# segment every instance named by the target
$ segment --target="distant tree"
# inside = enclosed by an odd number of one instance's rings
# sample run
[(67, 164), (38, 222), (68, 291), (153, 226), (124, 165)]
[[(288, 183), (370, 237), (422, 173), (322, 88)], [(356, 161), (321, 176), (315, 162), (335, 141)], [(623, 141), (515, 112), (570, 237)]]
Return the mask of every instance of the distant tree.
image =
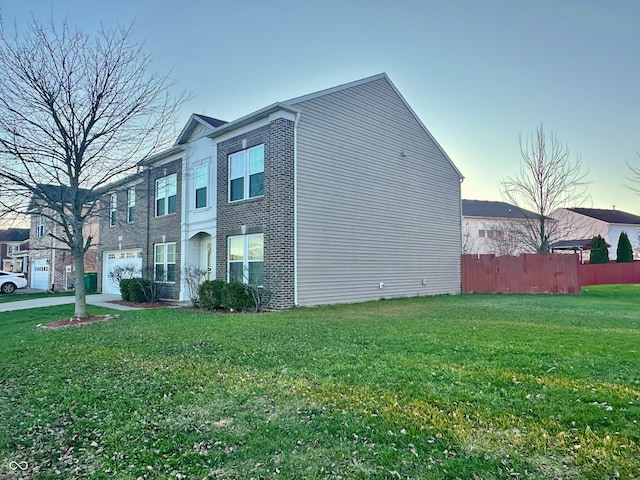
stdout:
[(620, 236), (618, 241), (617, 252), (617, 263), (626, 263), (633, 262), (633, 250), (629, 239), (627, 233), (623, 231)]
[(70, 252), (75, 265), (75, 317), (86, 317), (84, 278), (84, 256), (94, 240), (84, 236), (83, 226), (97, 215), (101, 190), (106, 183), (131, 173), (140, 159), (158, 149), (164, 148), (173, 137), (177, 111), (186, 95), (174, 97), (170, 94), (173, 83), (169, 78), (149, 71), (150, 59), (131, 38), (131, 27), (102, 30), (93, 38), (77, 30), (72, 31), (66, 23), (57, 29), (52, 23), (45, 27), (34, 20), (25, 35), (8, 35), (0, 24), (0, 199), (0, 217), (16, 215), (29, 216), (29, 205), (37, 205), (40, 213), (54, 226), (48, 233), (59, 247)]
[(485, 223), (485, 230), (487, 237), (487, 243), (492, 253), (498, 256), (503, 256), (507, 255), (512, 256), (527, 250), (527, 246), (523, 241), (523, 237), (526, 237), (526, 222), (524, 225), (518, 218), (511, 221), (497, 221)]
[(527, 138), (526, 142), (520, 141), (521, 158), (522, 162), (518, 173), (512, 177), (508, 177), (501, 182), (501, 191), (507, 202), (536, 213), (522, 221), (522, 241), (531, 250), (537, 253), (549, 253), (551, 243), (563, 237), (565, 232), (559, 229), (568, 227), (551, 219), (550, 214), (559, 208), (580, 206), (587, 200), (588, 196), (586, 177), (588, 173), (583, 173), (581, 159), (571, 160), (567, 147), (562, 144), (553, 133), (546, 135), (541, 124), (532, 136)]
[(591, 242), (590, 257), (590, 264), (598, 264), (609, 263), (609, 260), (607, 244), (603, 237), (599, 235), (592, 238)]

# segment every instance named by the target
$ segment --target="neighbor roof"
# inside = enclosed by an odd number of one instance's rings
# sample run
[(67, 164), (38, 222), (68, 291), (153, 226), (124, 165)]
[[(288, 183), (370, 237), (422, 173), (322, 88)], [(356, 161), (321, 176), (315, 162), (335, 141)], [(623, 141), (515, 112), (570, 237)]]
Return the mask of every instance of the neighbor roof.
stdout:
[[(578, 251), (580, 250), (587, 251), (591, 249), (591, 243), (592, 239), (561, 240), (553, 243), (549, 246), (552, 251), (557, 250)], [(611, 245), (607, 243), (607, 247), (610, 247)]]
[[(44, 198), (48, 199), (57, 203), (66, 204), (71, 204), (73, 200), (70, 187), (62, 185), (57, 185), (39, 184), (38, 187), (42, 193), (42, 198), (36, 198), (36, 195), (33, 195), (31, 201), (30, 208), (34, 208), (36, 200), (41, 200)], [(85, 189), (78, 189), (78, 199), (82, 200), (83, 204), (89, 201), (96, 200), (99, 196), (98, 192)]]
[(463, 216), (468, 217), (493, 218), (522, 219), (537, 217), (536, 213), (521, 208), (504, 202), (494, 201), (468, 200), (462, 199), (462, 208)]
[(618, 210), (608, 209), (577, 208), (576, 208), (569, 208), (566, 210), (600, 220), (610, 224), (629, 224), (640, 225), (640, 216)]
[(10, 229), (6, 230), (0, 230), (0, 241), (9, 242), (21, 242), (25, 241), (29, 239), (29, 229)]

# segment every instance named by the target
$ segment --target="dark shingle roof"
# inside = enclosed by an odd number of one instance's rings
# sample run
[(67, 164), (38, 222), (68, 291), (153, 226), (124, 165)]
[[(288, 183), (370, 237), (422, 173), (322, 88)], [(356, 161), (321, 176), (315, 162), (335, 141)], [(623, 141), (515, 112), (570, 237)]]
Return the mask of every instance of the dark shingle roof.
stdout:
[(466, 200), (462, 199), (462, 208), (463, 216), (468, 217), (497, 218), (508, 218), (515, 219), (532, 218), (538, 216), (535, 213), (507, 203), (506, 202), (473, 200)]
[(25, 241), (29, 239), (29, 229), (9, 229), (7, 230), (0, 230), (0, 241), (6, 241), (4, 242), (15, 241), (21, 241), (19, 242)]
[(640, 216), (617, 210), (584, 208), (568, 208), (567, 210), (612, 224), (627, 224), (640, 225)]
[[(573, 240), (561, 240), (553, 243), (548, 246), (553, 250), (590, 250), (591, 246), (591, 239), (577, 239)], [(608, 248), (612, 245), (607, 244)]]
[[(56, 203), (69, 205), (73, 203), (74, 198), (72, 196), (71, 190), (69, 187), (62, 185), (51, 185), (41, 184), (37, 186), (42, 191), (42, 198), (34, 194), (32, 197), (30, 205), (30, 209), (34, 208), (45, 198)], [(96, 200), (100, 195), (98, 192), (85, 189), (78, 189), (78, 200), (80, 200), (82, 204)]]

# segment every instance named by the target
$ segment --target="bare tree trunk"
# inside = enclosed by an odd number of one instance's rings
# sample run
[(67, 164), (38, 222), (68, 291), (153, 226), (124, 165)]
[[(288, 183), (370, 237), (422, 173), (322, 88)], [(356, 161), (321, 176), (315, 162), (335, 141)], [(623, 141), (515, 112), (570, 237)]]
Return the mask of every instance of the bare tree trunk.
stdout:
[(75, 278), (75, 303), (74, 318), (82, 318), (87, 316), (86, 309), (86, 292), (85, 285), (84, 262), (84, 254), (74, 254)]

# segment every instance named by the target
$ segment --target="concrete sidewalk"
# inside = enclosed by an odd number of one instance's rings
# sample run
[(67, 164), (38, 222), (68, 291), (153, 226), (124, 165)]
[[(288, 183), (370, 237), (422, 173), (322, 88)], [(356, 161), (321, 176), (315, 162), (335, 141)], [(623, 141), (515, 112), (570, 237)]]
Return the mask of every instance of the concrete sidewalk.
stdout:
[[(74, 296), (63, 296), (59, 297), (47, 297), (36, 299), (13, 301), (12, 302), (0, 303), (0, 312), (4, 312), (18, 310), (35, 308), (67, 304), (72, 304), (75, 300)], [(94, 305), (119, 310), (138, 310), (138, 307), (132, 307), (109, 302), (121, 300), (120, 295), (106, 294), (94, 294), (86, 296), (86, 301), (88, 305)]]

